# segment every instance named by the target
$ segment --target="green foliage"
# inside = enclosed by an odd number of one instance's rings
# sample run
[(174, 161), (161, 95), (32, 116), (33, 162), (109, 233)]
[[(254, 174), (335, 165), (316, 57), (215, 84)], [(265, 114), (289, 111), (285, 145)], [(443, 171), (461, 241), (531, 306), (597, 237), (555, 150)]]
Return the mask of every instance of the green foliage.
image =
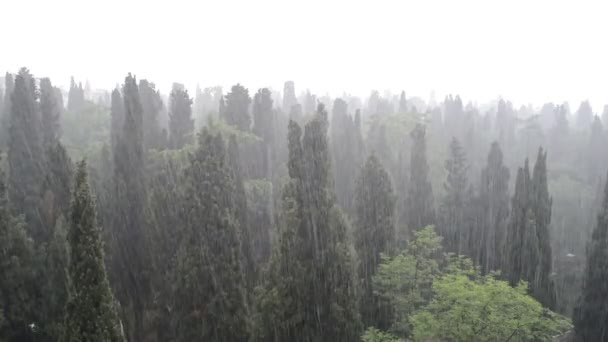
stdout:
[(410, 243), (404, 252), (392, 258), (384, 257), (373, 280), (374, 289), (377, 295), (384, 300), (388, 301), (394, 310), (394, 316), (390, 330), (399, 336), (405, 337), (410, 335), (411, 329), (409, 318), (412, 313), (427, 302), (431, 296), (431, 287), (433, 280), (439, 273), (439, 263), (432, 257), (440, 251), (442, 238), (435, 233), (432, 225), (415, 232), (415, 237)]
[(78, 164), (75, 181), (69, 224), (68, 240), (70, 247), (70, 264), (69, 268), (70, 280), (69, 298), (66, 309), (66, 315), (64, 335), (61, 341), (66, 342), (95, 341), (102, 342), (113, 342), (124, 341), (119, 320), (115, 310), (113, 297), (106, 274), (101, 236), (96, 220), (95, 204), (90, 193), (87, 176), (86, 163), (83, 161)]
[(540, 303), (527, 295), (527, 284), (523, 282), (514, 288), (504, 281), (498, 280), (491, 276), (487, 276), (474, 280), (463, 274), (447, 274), (435, 280), (433, 284), (434, 297), (429, 304), (411, 317), (413, 329), (413, 341), (445, 340), (466, 341), (549, 341), (552, 337), (572, 328), (569, 320), (542, 307)]
[(242, 131), (249, 131), (251, 124), (251, 119), (249, 113), (249, 106), (251, 102), (251, 99), (249, 95), (248, 89), (239, 84), (232, 87), (230, 92), (225, 96), (226, 100), (226, 104), (224, 109), (220, 111), (222, 115), (222, 118), (226, 123), (235, 127)]
[(361, 342), (404, 342), (406, 341), (395, 336), (388, 333), (383, 332), (375, 328), (368, 328), (365, 332), (361, 338)]
[(172, 149), (178, 149), (187, 144), (191, 144), (194, 140), (194, 120), (192, 117), (192, 104), (193, 102), (184, 86), (179, 84), (174, 84), (170, 97), (169, 126), (169, 136)]

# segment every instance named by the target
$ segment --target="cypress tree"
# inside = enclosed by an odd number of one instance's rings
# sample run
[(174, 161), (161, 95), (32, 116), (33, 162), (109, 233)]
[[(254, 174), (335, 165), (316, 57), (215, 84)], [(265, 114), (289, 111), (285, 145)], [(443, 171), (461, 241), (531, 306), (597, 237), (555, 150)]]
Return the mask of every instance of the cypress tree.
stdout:
[(5, 80), (3, 100), (2, 107), (0, 107), (0, 147), (5, 148), (8, 143), (8, 139), (10, 126), (11, 108), (11, 100), (12, 94), (14, 90), (14, 84), (13, 75), (7, 72), (5, 75)]
[(34, 315), (35, 309), (34, 248), (33, 241), (29, 238), (24, 221), (11, 215), (8, 205), (7, 194), (4, 178), (4, 173), (0, 169), (0, 307), (0, 315), (4, 317), (0, 325), (0, 341), (33, 341), (33, 332), (29, 324), (35, 322)]
[(38, 93), (34, 79), (27, 68), (22, 68), (16, 77), (14, 90), (11, 100), (11, 116), (8, 147), (9, 177), (9, 198), (15, 211), (20, 214), (25, 214), (26, 222), (31, 230), (31, 235), (35, 241), (46, 241), (50, 233), (44, 230), (42, 219), (39, 209), (41, 188), (44, 176), (44, 167), (45, 163), (42, 143), (41, 122), (37, 98)]
[(361, 283), (360, 311), (362, 320), (365, 326), (373, 326), (384, 330), (390, 328), (391, 320), (389, 306), (381, 303), (379, 298), (373, 294), (372, 279), (381, 261), (381, 254), (391, 254), (395, 236), (394, 213), (396, 200), (389, 175), (385, 170), (375, 155), (372, 154), (362, 168), (357, 181), (355, 207), (356, 216), (355, 223), (355, 249), (359, 257), (358, 270), (358, 278)]
[(144, 212), (147, 195), (145, 186), (144, 171), (143, 138), (143, 127), (142, 108), (136, 79), (129, 74), (125, 79), (124, 90), (124, 119), (122, 131), (114, 151), (114, 181), (115, 191), (113, 227), (112, 268), (113, 275), (116, 279), (117, 289), (117, 296), (130, 320), (126, 320), (129, 340), (142, 341), (144, 332), (144, 318), (145, 306), (150, 294), (149, 281), (151, 270), (149, 251), (147, 244), (146, 225)]
[(440, 208), (440, 218), (439, 232), (444, 238), (445, 249), (449, 252), (453, 252), (459, 255), (464, 254), (467, 250), (470, 233), (467, 226), (467, 206), (470, 206), (468, 175), (467, 177), (468, 166), (466, 155), (459, 141), (454, 137), (450, 143), (449, 152), (449, 158), (445, 163), (445, 168), (447, 172), (447, 177), (444, 183), (444, 196)]
[(188, 144), (192, 143), (194, 139), (194, 120), (192, 117), (192, 100), (189, 95), (187, 90), (180, 84), (174, 84), (170, 97), (169, 130), (171, 147), (175, 149), (179, 149)]
[(43, 145), (45, 149), (52, 147), (59, 140), (60, 134), (60, 119), (63, 108), (63, 104), (61, 98), (57, 96), (57, 88), (53, 87), (50, 80), (47, 77), (40, 80), (40, 104), (41, 120), (43, 140)]
[(471, 250), (475, 261), (480, 267), (483, 275), (493, 270), (499, 270), (503, 265), (503, 256), (504, 252), (509, 212), (509, 197), (508, 193), (509, 171), (507, 167), (503, 165), (503, 155), (498, 143), (494, 142), (491, 146), (487, 161), (486, 167), (482, 170), (478, 202), (478, 210), (477, 227), (475, 233), (480, 239), (472, 239)]
[(608, 338), (608, 182), (605, 183), (603, 202), (597, 217), (597, 222), (593, 230), (591, 238), (587, 246), (587, 261), (585, 266), (582, 290), (577, 307), (574, 314), (574, 321), (577, 334), (585, 341), (606, 341)]
[(251, 123), (251, 119), (249, 115), (249, 106), (251, 102), (251, 99), (249, 95), (248, 90), (238, 83), (232, 87), (230, 92), (226, 96), (225, 107), (223, 111), (223, 118), (225, 122), (243, 131), (249, 131)]
[(353, 214), (354, 206), (354, 195), (355, 181), (357, 177), (357, 172), (363, 163), (362, 149), (363, 141), (360, 129), (348, 113), (347, 103), (341, 99), (336, 99), (333, 106), (332, 113), (331, 136), (332, 154), (334, 162), (335, 190), (338, 202), (347, 213)]
[(266, 88), (261, 89), (255, 94), (253, 102), (252, 111), (254, 120), (253, 129), (253, 133), (254, 133), (263, 139), (261, 155), (259, 157), (262, 162), (262, 171), (259, 173), (268, 179), (272, 179), (272, 174), (275, 156), (273, 155), (275, 139), (274, 121), (273, 102), (270, 90)]
[(547, 153), (540, 147), (534, 169), (532, 178), (531, 191), (532, 205), (531, 209), (534, 216), (536, 228), (536, 234), (538, 242), (537, 246), (539, 257), (538, 263), (534, 276), (527, 279), (530, 283), (532, 294), (539, 302), (550, 309), (554, 309), (556, 304), (556, 297), (554, 281), (551, 277), (552, 271), (552, 255), (550, 230), (552, 207), (552, 200), (549, 195), (548, 188), (546, 159), (547, 161)]
[(274, 250), (266, 283), (258, 301), (262, 313), (259, 335), (261, 339), (284, 341), (351, 341), (358, 338), (360, 329), (358, 313), (354, 299), (354, 285), (352, 263), (346, 236), (348, 227), (341, 211), (335, 204), (331, 192), (330, 160), (327, 137), (327, 114), (324, 110), (323, 105), (319, 105), (318, 114), (305, 127), (304, 137), (301, 139), (301, 130), (297, 123), (290, 121), (288, 138), (289, 154), (288, 168), (290, 179), (283, 192), (282, 225), (278, 244)]
[(84, 95), (84, 91), (81, 82), (77, 85), (73, 77), (71, 77), (70, 84), (70, 88), (68, 94), (68, 102), (67, 107), (68, 111), (73, 112), (77, 112), (83, 109), (85, 102)]
[(224, 143), (220, 135), (212, 135), (204, 129), (199, 138), (199, 146), (190, 159), (190, 164), (186, 170), (185, 204), (186, 208), (184, 239), (177, 259), (176, 276), (176, 313), (175, 317), (177, 341), (200, 341), (234, 342), (247, 341), (248, 337), (247, 309), (244, 292), (245, 284), (241, 270), (241, 260), (238, 227), (233, 196), (234, 192), (232, 178), (227, 166)]
[(119, 89), (113, 89), (111, 97), (111, 143), (112, 149), (115, 153), (118, 148), (118, 142), (122, 136), (124, 124), (125, 117), (124, 106), (124, 102), (121, 93)]
[(146, 80), (140, 80), (139, 85), (139, 91), (141, 99), (143, 114), (143, 127), (144, 151), (151, 149), (158, 149), (163, 148), (162, 144), (163, 140), (159, 119), (163, 107), (163, 103), (159, 92), (156, 88), (154, 83), (149, 82)]
[(429, 169), (426, 156), (426, 149), (425, 126), (418, 124), (410, 135), (412, 139), (409, 186), (406, 207), (406, 216), (408, 228), (411, 232), (435, 223), (435, 215), (432, 188), (429, 178)]
[(89, 189), (86, 167), (86, 162), (78, 162), (71, 208), (68, 237), (71, 252), (69, 272), (71, 279), (64, 334), (62, 341), (66, 342), (97, 341), (124, 341), (120, 325), (115, 309), (113, 297), (106, 274), (102, 242), (99, 229), (96, 222), (95, 204)]
[(399, 102), (399, 113), (403, 114), (406, 113), (407, 113), (407, 103), (405, 91), (402, 91), (400, 95)]
[(248, 206), (247, 199), (240, 162), (239, 148), (235, 135), (231, 135), (230, 138), (227, 151), (227, 166), (230, 172), (234, 184), (233, 188), (234, 192), (233, 194), (235, 209), (235, 217), (237, 221), (242, 260), (241, 261), (243, 271), (247, 290), (247, 295), (251, 294), (256, 282), (257, 270), (253, 259), (252, 240), (248, 215)]
[(293, 81), (286, 81), (284, 84), (283, 98), (283, 102), (282, 107), (284, 113), (289, 113), (292, 107), (297, 104), (297, 101), (295, 93), (295, 86)]

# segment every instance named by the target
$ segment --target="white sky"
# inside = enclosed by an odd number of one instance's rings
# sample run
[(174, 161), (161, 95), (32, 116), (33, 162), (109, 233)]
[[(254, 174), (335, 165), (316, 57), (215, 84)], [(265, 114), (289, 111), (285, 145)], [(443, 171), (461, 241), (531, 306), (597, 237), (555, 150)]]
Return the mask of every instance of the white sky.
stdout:
[(239, 81), (253, 92), (259, 87), (268, 86), (281, 90), (284, 80), (295, 80), (297, 94), (306, 87), (317, 93), (368, 95), (371, 89), (400, 91), (426, 98), (434, 88), (439, 101), (447, 93), (461, 94), (462, 99), (483, 102), (502, 96), (518, 104), (569, 101), (574, 110), (582, 99), (590, 99), (597, 113), (608, 99), (608, 1), (515, 0), (503, 1), (486, 0), (348, 1), (313, 0), (234, 0), (196, 1), (174, 0), (160, 1), (94, 0), (0, 0), (0, 51), (0, 67), (0, 71), (17, 71), (20, 66), (26, 66), (37, 76), (48, 76), (56, 84), (67, 86), (70, 74), (83, 81), (89, 79), (93, 88), (110, 88), (123, 81), (127, 71), (153, 81), (166, 93), (173, 81), (184, 83), (192, 92), (196, 84), (229, 86)]

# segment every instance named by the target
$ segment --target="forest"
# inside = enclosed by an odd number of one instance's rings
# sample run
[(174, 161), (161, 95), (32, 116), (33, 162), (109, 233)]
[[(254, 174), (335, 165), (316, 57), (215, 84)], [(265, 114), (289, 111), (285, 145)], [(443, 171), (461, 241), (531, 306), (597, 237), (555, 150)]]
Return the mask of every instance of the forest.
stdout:
[(282, 89), (250, 89), (241, 84), (190, 89), (178, 83), (164, 93), (152, 81), (129, 73), (114, 89), (93, 89), (86, 80), (71, 79), (69, 90), (54, 86), (51, 80), (25, 68), (5, 73), (0, 88), (0, 341), (32, 342), (147, 341), (273, 342), (522, 341), (608, 341), (608, 153), (608, 107), (592, 108), (590, 102), (514, 106), (506, 97), (480, 104), (451, 94), (440, 100), (373, 90), (366, 96), (317, 94), (288, 80)]

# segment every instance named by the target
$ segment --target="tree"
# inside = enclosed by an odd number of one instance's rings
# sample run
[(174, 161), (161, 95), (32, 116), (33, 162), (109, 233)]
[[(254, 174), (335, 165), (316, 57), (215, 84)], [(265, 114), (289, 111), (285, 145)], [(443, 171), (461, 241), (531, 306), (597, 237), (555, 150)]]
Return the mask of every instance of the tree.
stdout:
[(62, 97), (58, 97), (57, 91), (58, 89), (52, 86), (51, 82), (47, 77), (40, 80), (40, 98), (41, 126), (43, 138), (43, 145), (46, 150), (58, 142), (60, 135), (60, 120), (63, 107)]
[(105, 271), (103, 248), (100, 232), (96, 222), (95, 204), (90, 193), (87, 176), (86, 161), (78, 162), (71, 208), (68, 238), (71, 254), (69, 272), (71, 279), (64, 334), (62, 341), (66, 342), (70, 341), (123, 341), (120, 323), (114, 307), (114, 300)]
[(603, 201), (597, 218), (597, 222), (593, 230), (591, 238), (587, 246), (587, 260), (584, 272), (584, 277), (582, 290), (574, 316), (574, 321), (577, 334), (582, 337), (585, 341), (605, 341), (608, 337), (608, 182), (606, 182)]
[(411, 328), (410, 316), (418, 309), (428, 302), (432, 294), (431, 286), (434, 278), (439, 274), (439, 263), (432, 257), (441, 251), (441, 244), (442, 238), (436, 234), (432, 226), (428, 226), (415, 232), (412, 240), (404, 251), (393, 257), (384, 257), (373, 280), (374, 289), (376, 294), (391, 305), (393, 311), (393, 315), (389, 331), (400, 337), (404, 338), (411, 335)]
[(253, 109), (252, 109), (254, 121), (253, 128), (253, 133), (263, 139), (262, 148), (262, 155), (258, 155), (262, 161), (263, 169), (261, 173), (263, 175), (268, 179), (272, 179), (272, 174), (275, 156), (274, 155), (274, 149), (275, 137), (273, 103), (270, 90), (266, 88), (261, 89), (255, 94), (253, 102)]
[(263, 289), (258, 295), (259, 312), (257, 337), (266, 340), (293, 341), (352, 341), (359, 337), (359, 318), (354, 299), (354, 289), (351, 259), (346, 239), (347, 224), (341, 212), (335, 205), (329, 191), (331, 185), (329, 152), (327, 138), (327, 115), (321, 104), (315, 118), (306, 125), (303, 139), (301, 129), (295, 121), (290, 121), (288, 138), (289, 154), (288, 168), (290, 179), (284, 188), (282, 206), (282, 221), (278, 243), (273, 252)]
[(149, 82), (146, 80), (140, 80), (139, 85), (139, 91), (142, 105), (143, 115), (143, 128), (144, 150), (146, 151), (151, 148), (158, 149), (163, 148), (163, 136), (159, 120), (163, 107), (163, 103), (159, 92), (156, 88), (154, 83)]
[(33, 242), (27, 233), (24, 221), (20, 218), (11, 215), (8, 205), (6, 187), (4, 181), (4, 173), (0, 169), (0, 307), (0, 341), (32, 341), (34, 335), (30, 325), (34, 320), (35, 305), (34, 250)]
[(125, 116), (124, 102), (121, 93), (119, 89), (113, 89), (111, 97), (111, 142), (112, 150), (115, 154), (118, 148), (119, 140), (122, 138)]
[(245, 281), (242, 276), (240, 247), (238, 225), (236, 218), (232, 177), (226, 163), (224, 142), (220, 135), (213, 135), (204, 129), (199, 138), (199, 146), (190, 159), (190, 164), (186, 171), (185, 202), (187, 206), (186, 211), (185, 234), (177, 260), (175, 294), (177, 311), (175, 317), (177, 341), (226, 341), (231, 342), (246, 341), (248, 337), (248, 315), (244, 292), (245, 288)]
[(568, 330), (571, 325), (567, 319), (543, 308), (541, 304), (527, 295), (527, 284), (522, 282), (514, 288), (504, 281), (498, 280), (491, 275), (472, 280), (469, 276), (459, 273), (445, 275), (434, 281), (433, 286), (435, 296), (431, 303), (412, 317), (413, 333), (413, 341), (511, 341), (537, 341), (550, 340), (555, 336)]
[(552, 262), (553, 262), (550, 231), (551, 231), (552, 201), (548, 191), (547, 170), (546, 162), (547, 158), (547, 153), (540, 147), (534, 169), (532, 179), (532, 205), (531, 209), (534, 215), (538, 245), (539, 261), (534, 276), (526, 279), (530, 284), (532, 292), (532, 296), (545, 306), (553, 310), (556, 304), (556, 298), (555, 287), (552, 277)]
[(251, 100), (247, 89), (238, 83), (232, 87), (230, 92), (226, 96), (225, 107), (223, 111), (223, 118), (225, 122), (243, 131), (249, 131), (251, 123), (251, 119), (249, 115), (249, 107)]
[(407, 113), (407, 103), (405, 91), (402, 91), (400, 95), (399, 102), (399, 113), (403, 114), (406, 113)]
[(192, 100), (189, 96), (187, 91), (181, 84), (174, 84), (170, 97), (170, 114), (169, 129), (171, 145), (172, 148), (177, 149), (181, 148), (188, 144), (192, 143), (194, 139), (194, 120), (192, 117)]
[(347, 103), (341, 99), (335, 99), (332, 111), (331, 140), (332, 154), (335, 167), (334, 168), (335, 190), (338, 202), (347, 213), (353, 214), (354, 206), (354, 191), (357, 172), (363, 163), (363, 140), (360, 127), (348, 113)]
[(418, 124), (410, 135), (412, 139), (409, 186), (406, 207), (406, 216), (408, 228), (411, 232), (417, 230), (435, 222), (435, 214), (432, 187), (429, 178), (429, 167), (427, 163), (426, 150), (425, 126)]
[(130, 340), (142, 341), (144, 332), (144, 310), (150, 294), (150, 285), (149, 281), (151, 270), (145, 215), (145, 202), (147, 198), (144, 173), (143, 132), (143, 119), (142, 108), (136, 79), (130, 73), (125, 79), (123, 90), (124, 94), (124, 120), (121, 134), (118, 139), (114, 153), (114, 185), (115, 189), (114, 202), (112, 261), (112, 275), (116, 280), (116, 289), (117, 297), (125, 309), (128, 336)]
[(71, 76), (70, 87), (68, 94), (68, 102), (67, 107), (68, 111), (73, 112), (78, 112), (83, 109), (85, 104), (84, 91), (81, 83), (77, 84)]
[(5, 79), (3, 104), (0, 108), (0, 147), (5, 148), (8, 143), (8, 138), (10, 129), (11, 111), (12, 113), (11, 104), (11, 100), (14, 89), (14, 84), (13, 75), (7, 72), (4, 79)]
[(455, 253), (458, 255), (466, 253), (470, 237), (471, 238), (467, 220), (467, 207), (471, 204), (468, 179), (467, 173), (469, 168), (465, 153), (459, 141), (455, 138), (453, 138), (449, 148), (449, 158), (445, 163), (445, 168), (447, 172), (447, 177), (444, 183), (444, 196), (440, 208), (440, 219), (439, 232), (444, 238), (446, 250)]
[(229, 141), (227, 152), (227, 168), (229, 169), (233, 183), (233, 187), (234, 193), (232, 194), (235, 208), (235, 217), (238, 224), (238, 231), (242, 261), (241, 262), (247, 293), (247, 300), (252, 292), (257, 280), (257, 266), (254, 261), (253, 257), (252, 242), (252, 236), (250, 229), (248, 214), (248, 209), (247, 196), (244, 184), (242, 171), (240, 165), (240, 160), (239, 147), (235, 135), (231, 135)]
[(478, 206), (478, 211), (477, 226), (474, 235), (480, 237), (480, 239), (472, 239), (470, 248), (475, 261), (481, 268), (482, 274), (486, 274), (493, 270), (499, 270), (502, 266), (509, 212), (509, 197), (508, 193), (509, 171), (507, 167), (503, 165), (503, 154), (497, 142), (493, 142), (491, 146), (487, 161), (486, 167), (482, 170), (479, 197), (477, 200)]
[(357, 181), (355, 209), (356, 216), (355, 223), (355, 249), (359, 257), (358, 270), (358, 278), (361, 283), (362, 292), (360, 302), (360, 312), (364, 326), (373, 326), (386, 330), (390, 325), (390, 308), (382, 303), (374, 293), (372, 283), (372, 278), (375, 274), (380, 263), (382, 254), (392, 254), (395, 237), (394, 213), (396, 200), (389, 176), (373, 153), (362, 168)]
[(595, 116), (592, 124), (591, 125), (591, 130), (589, 140), (589, 144), (586, 155), (587, 161), (588, 182), (591, 184), (600, 184), (600, 180), (602, 171), (607, 165), (603, 157), (604, 152), (603, 148), (606, 142), (604, 129), (602, 122), (598, 116)]
[(22, 68), (16, 77), (14, 90), (11, 100), (11, 116), (8, 147), (9, 179), (9, 198), (16, 213), (24, 214), (32, 235), (35, 241), (46, 241), (50, 233), (44, 230), (41, 215), (39, 211), (40, 193), (44, 175), (44, 156), (42, 144), (41, 122), (37, 98), (38, 93), (34, 79), (27, 68)]
[(293, 81), (286, 81), (284, 84), (283, 98), (283, 102), (282, 107), (284, 113), (289, 113), (291, 109), (294, 105), (298, 104), (295, 93), (295, 86)]
[(581, 102), (581, 103), (576, 113), (577, 124), (579, 128), (584, 130), (588, 129), (591, 125), (593, 120), (593, 116), (594, 116), (592, 108), (588, 100)]

